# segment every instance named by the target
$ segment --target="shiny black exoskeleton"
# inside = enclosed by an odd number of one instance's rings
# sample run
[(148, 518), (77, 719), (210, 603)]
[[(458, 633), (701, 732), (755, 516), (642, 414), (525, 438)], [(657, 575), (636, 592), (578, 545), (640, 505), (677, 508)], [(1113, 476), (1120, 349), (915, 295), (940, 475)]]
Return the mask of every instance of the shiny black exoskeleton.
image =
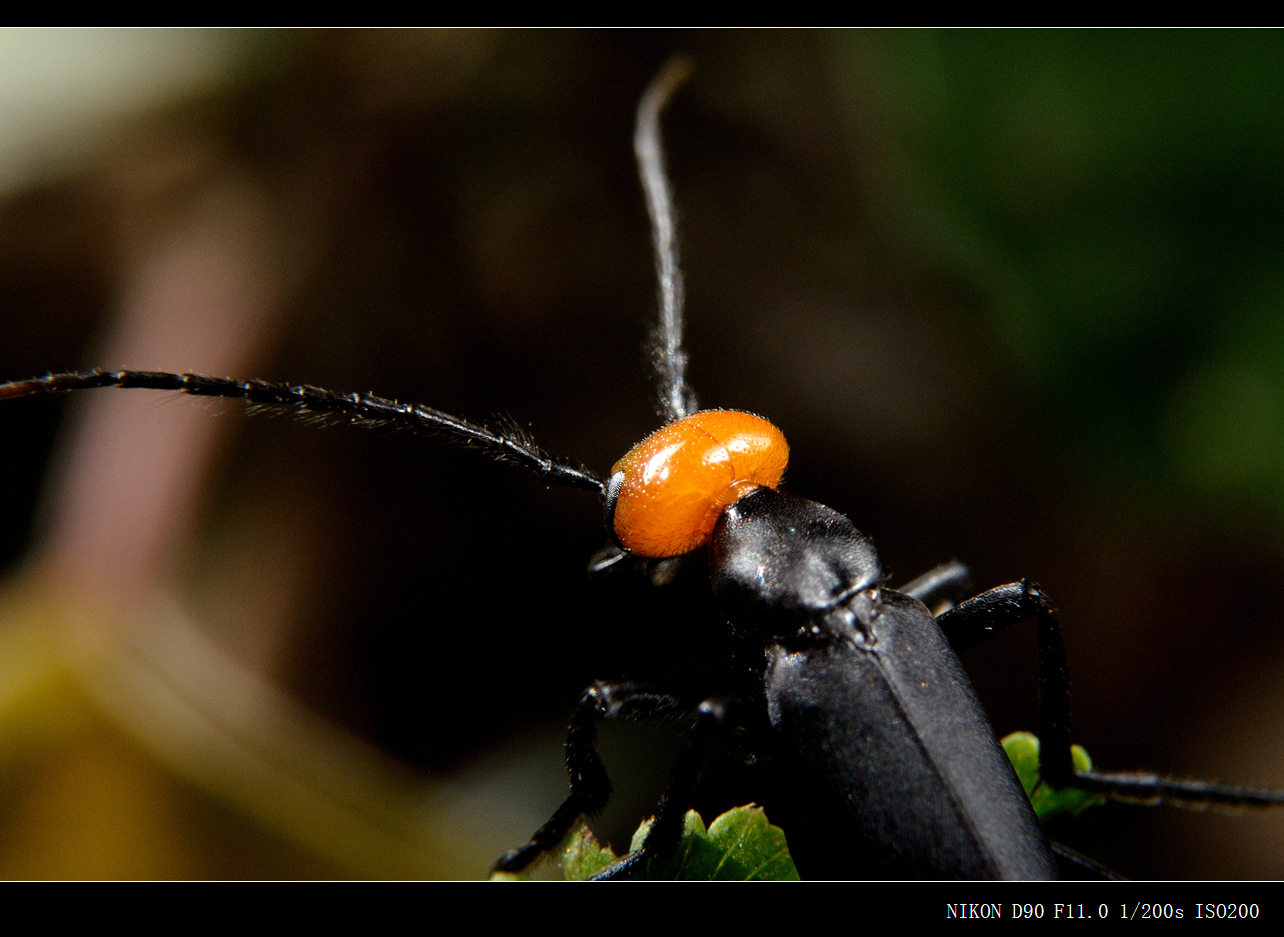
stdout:
[(785, 792), (771, 814), (786, 829), (791, 851), (802, 874), (818, 877), (1052, 878), (1056, 874), (1055, 862), (1028, 801), (948, 640), (922, 600), (883, 587), (884, 576), (872, 543), (846, 517), (820, 504), (762, 487), (727, 508), (717, 526), (710, 554), (714, 591), (741, 644), (755, 643), (762, 651), (758, 672), (779, 788)]

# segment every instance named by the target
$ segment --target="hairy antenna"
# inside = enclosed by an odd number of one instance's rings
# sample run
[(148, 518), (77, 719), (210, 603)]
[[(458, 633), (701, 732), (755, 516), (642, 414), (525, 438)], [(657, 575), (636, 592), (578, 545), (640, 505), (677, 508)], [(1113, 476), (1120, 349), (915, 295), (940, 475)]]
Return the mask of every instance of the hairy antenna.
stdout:
[(676, 56), (665, 65), (642, 97), (638, 107), (634, 146), (652, 228), (659, 292), (660, 322), (654, 352), (661, 413), (668, 423), (684, 418), (697, 409), (694, 395), (686, 382), (686, 354), (683, 348), (683, 283), (678, 258), (672, 197), (666, 173), (659, 117), (669, 100), (691, 72), (691, 62), (685, 58)]
[(154, 389), (185, 392), (192, 395), (245, 400), (255, 409), (289, 412), (301, 418), (335, 416), (345, 417), (360, 425), (404, 427), (420, 432), (440, 433), (479, 448), (494, 458), (519, 464), (536, 473), (547, 484), (590, 489), (604, 495), (604, 482), (594, 473), (581, 465), (552, 457), (540, 449), (520, 427), (509, 426), (501, 433), (422, 405), (406, 404), (367, 393), (341, 394), (308, 385), (292, 385), (255, 380), (244, 381), (190, 374), (130, 370), (93, 372), (67, 372), (0, 385), (0, 401), (26, 396), (107, 387)]

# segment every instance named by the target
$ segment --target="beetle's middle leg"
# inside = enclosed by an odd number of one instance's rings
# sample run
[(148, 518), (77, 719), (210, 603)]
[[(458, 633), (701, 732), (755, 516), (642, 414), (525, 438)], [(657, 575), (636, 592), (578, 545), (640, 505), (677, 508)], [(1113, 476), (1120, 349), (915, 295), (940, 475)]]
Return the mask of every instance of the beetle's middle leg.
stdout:
[(971, 574), (967, 566), (956, 560), (941, 565), (919, 576), (896, 591), (920, 600), (931, 610), (934, 616), (938, 616), (951, 609), (960, 601), (966, 598), (971, 588)]
[(1284, 806), (1284, 791), (1241, 787), (1191, 779), (1177, 779), (1144, 772), (1078, 772), (1074, 769), (1070, 739), (1070, 687), (1063, 637), (1054, 605), (1036, 584), (1024, 580), (987, 591), (937, 616), (937, 622), (958, 653), (1013, 625), (1032, 618), (1036, 620), (1038, 645), (1040, 772), (1046, 782), (1057, 788), (1073, 787), (1106, 795), (1114, 799), (1147, 804), (1165, 803), (1194, 809)]

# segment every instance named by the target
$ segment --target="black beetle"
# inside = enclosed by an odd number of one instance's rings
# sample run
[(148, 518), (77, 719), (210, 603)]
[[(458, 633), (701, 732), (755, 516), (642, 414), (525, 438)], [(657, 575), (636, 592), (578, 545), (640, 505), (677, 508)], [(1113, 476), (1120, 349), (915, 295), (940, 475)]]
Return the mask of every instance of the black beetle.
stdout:
[[(770, 764), (773, 814), (788, 830), (800, 869), (813, 876), (1040, 878), (1055, 875), (1056, 863), (954, 652), (1024, 619), (1038, 618), (1045, 776), (1060, 787), (1069, 784), (1121, 797), (1237, 806), (1279, 803), (1284, 795), (1140, 775), (1075, 774), (1069, 760), (1068, 683), (1056, 612), (1037, 586), (1022, 582), (992, 590), (933, 617), (924, 603), (952, 605), (963, 596), (968, 574), (959, 564), (949, 564), (898, 590), (890, 590), (872, 545), (846, 518), (821, 505), (763, 486), (744, 494), (720, 514), (709, 548), (714, 592), (733, 629), (738, 652), (736, 695), (707, 699), (696, 708), (698, 728), (644, 849), (618, 862), (607, 877), (622, 875), (670, 848), (700, 769), (717, 735), (735, 724), (750, 731), (754, 757)], [(611, 521), (618, 491), (575, 464), (547, 457), (517, 430), (493, 431), (422, 406), (402, 405), (366, 394), (340, 395), (314, 388), (151, 372), (122, 371), (56, 375), (0, 387), (0, 398), (109, 386), (179, 390), (200, 396), (241, 397), (258, 406), (291, 409), (304, 415), (339, 414), (361, 421), (400, 424), (445, 433), (535, 471), (544, 482), (602, 491)], [(529, 845), (501, 859), (501, 869), (516, 870), (557, 843), (580, 815), (600, 810), (611, 790), (593, 746), (592, 725), (597, 717), (641, 716), (678, 711), (679, 698), (627, 683), (599, 683), (587, 690), (572, 725), (568, 748), (573, 795)], [(657, 110), (676, 80), (670, 69), (644, 101), (639, 120), (639, 152), (652, 195), (664, 312), (659, 360), (666, 415), (682, 419), (694, 406), (683, 375), (681, 292), (658, 148)], [(599, 571), (626, 556), (618, 548), (597, 561)]]
[[(1039, 654), (1041, 774), (1054, 788), (1074, 787), (1127, 800), (1205, 806), (1271, 806), (1284, 803), (1284, 792), (1253, 790), (1149, 775), (1077, 772), (1071, 759), (1069, 678), (1057, 612), (1038, 586), (1022, 580), (961, 602), (971, 582), (965, 566), (948, 563), (897, 590), (889, 589), (872, 542), (838, 511), (776, 490), (772, 480), (729, 494), (730, 504), (699, 508), (719, 515), (708, 541), (711, 583), (736, 645), (734, 696), (706, 699), (695, 708), (696, 728), (643, 845), (601, 874), (602, 879), (628, 875), (650, 859), (664, 859), (677, 845), (682, 817), (714, 740), (736, 726), (749, 733), (750, 761), (768, 761), (770, 803), (787, 832), (800, 872), (816, 877), (1052, 878), (1062, 870), (1111, 875), (1086, 857), (1047, 841), (955, 654), (1022, 620), (1037, 620)], [(668, 473), (686, 469), (676, 428), (697, 421), (682, 349), (682, 285), (672, 233), (673, 213), (664, 171), (657, 114), (686, 70), (677, 60), (663, 70), (640, 104), (635, 145), (654, 229), (661, 314), (656, 356), (662, 414), (674, 423), (637, 447), (644, 465), (630, 469), (631, 454), (617, 465), (605, 491), (607, 528), (614, 544), (594, 566), (597, 571), (625, 557), (617, 505), (632, 497), (663, 516)], [(681, 710), (681, 701), (659, 690), (627, 684), (597, 683), (586, 690), (572, 719), (566, 749), (572, 794), (527, 845), (500, 858), (497, 870), (515, 872), (557, 845), (580, 817), (603, 810), (612, 789), (594, 745), (594, 721), (652, 716)], [(730, 442), (710, 450), (719, 464), (735, 462), (733, 478), (744, 478), (751, 451), (742, 443), (737, 462)], [(678, 483), (677, 504), (685, 512), (693, 482)], [(942, 608), (935, 619), (925, 603)]]

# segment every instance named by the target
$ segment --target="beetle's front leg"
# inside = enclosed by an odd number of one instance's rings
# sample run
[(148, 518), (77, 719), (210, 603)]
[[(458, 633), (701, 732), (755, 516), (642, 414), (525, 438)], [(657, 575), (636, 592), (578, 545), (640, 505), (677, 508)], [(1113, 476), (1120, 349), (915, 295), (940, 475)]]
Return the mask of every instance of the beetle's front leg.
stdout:
[(598, 681), (584, 691), (573, 713), (568, 730), (565, 750), (571, 793), (550, 819), (532, 836), (530, 842), (505, 854), (495, 865), (495, 871), (513, 873), (521, 872), (547, 851), (556, 848), (582, 816), (599, 814), (606, 806), (612, 792), (612, 786), (596, 747), (596, 724), (599, 719), (635, 720), (681, 712), (686, 708), (676, 697), (650, 688), (630, 683), (615, 683)]
[(654, 858), (664, 858), (673, 854), (680, 843), (685, 814), (692, 802), (695, 787), (704, 765), (716, 743), (724, 737), (733, 724), (731, 716), (739, 701), (732, 698), (705, 699), (695, 710), (695, 727), (674, 768), (668, 787), (660, 802), (655, 820), (641, 848), (628, 854), (594, 876), (592, 880), (609, 880), (626, 877)]

